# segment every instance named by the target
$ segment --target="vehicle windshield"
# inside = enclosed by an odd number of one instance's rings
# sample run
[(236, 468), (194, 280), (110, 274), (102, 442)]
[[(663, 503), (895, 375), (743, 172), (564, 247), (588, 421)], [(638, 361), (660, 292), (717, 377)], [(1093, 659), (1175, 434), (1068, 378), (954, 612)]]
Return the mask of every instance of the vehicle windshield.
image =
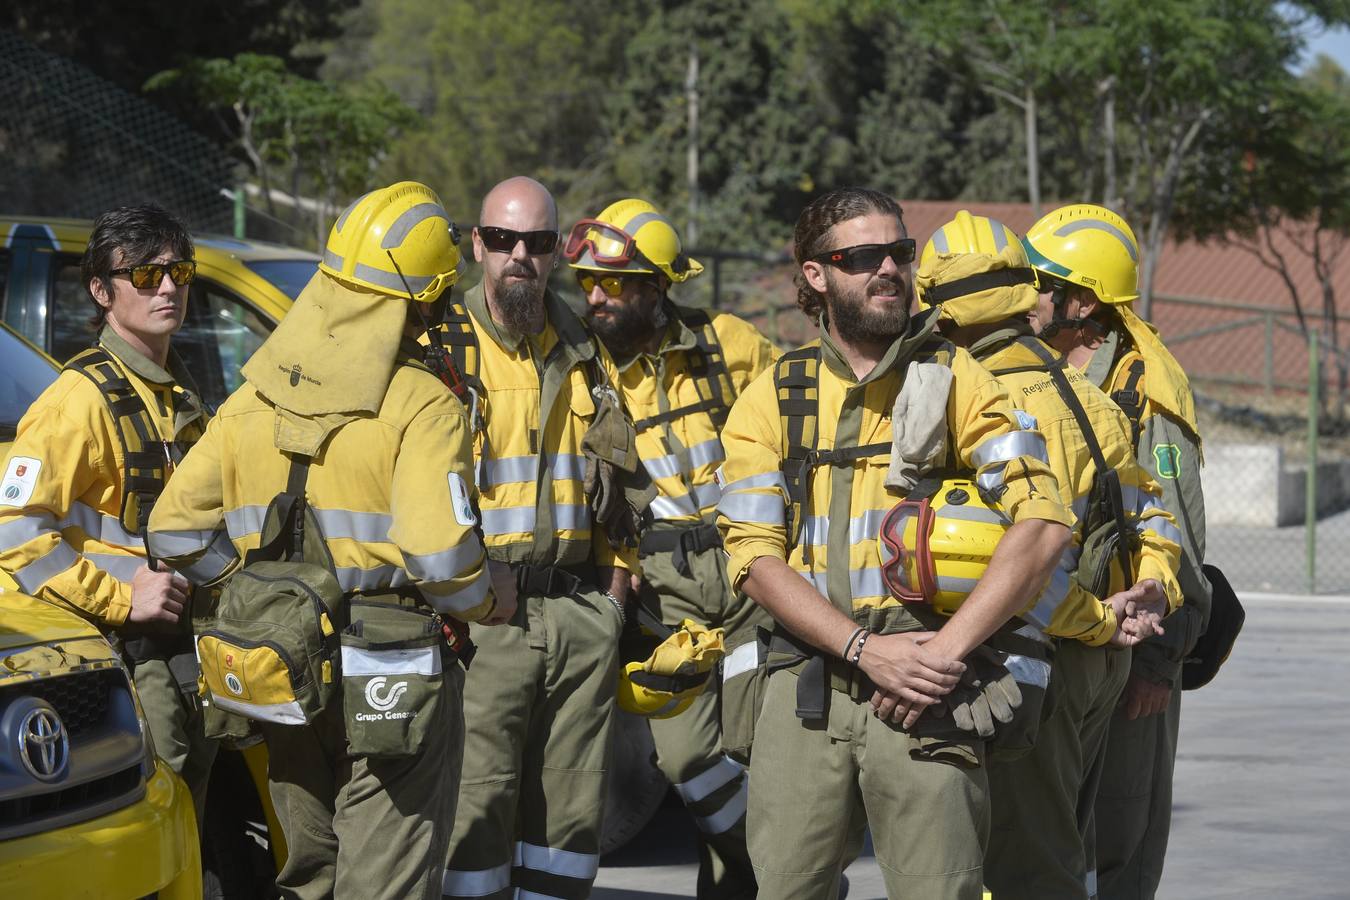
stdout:
[(57, 377), (57, 370), (36, 351), (5, 329), (0, 328), (0, 442), (12, 441), (15, 437), (19, 420), (30, 405)]
[(317, 262), (312, 260), (283, 260), (258, 260), (244, 262), (248, 268), (270, 282), (293, 300), (297, 299), (300, 292), (314, 275), (317, 269)]

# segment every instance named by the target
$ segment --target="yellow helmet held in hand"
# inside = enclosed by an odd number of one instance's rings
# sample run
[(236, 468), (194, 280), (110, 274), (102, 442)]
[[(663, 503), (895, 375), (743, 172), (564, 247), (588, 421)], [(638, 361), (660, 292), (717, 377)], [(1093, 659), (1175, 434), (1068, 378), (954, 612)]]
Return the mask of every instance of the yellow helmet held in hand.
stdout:
[(920, 308), (940, 307), (942, 316), (959, 326), (998, 322), (1011, 317), (1024, 315), (1035, 308), (1037, 301), (1036, 274), (1030, 266), (1020, 240), (1012, 230), (997, 220), (960, 210), (954, 219), (940, 227), (925, 245), (915, 278)]
[(330, 233), (319, 268), (333, 278), (353, 286), (401, 298), (411, 297), (420, 302), (431, 302), (458, 281), (460, 264), (459, 231), (437, 196), (428, 186), (407, 180), (371, 192), (357, 199), (339, 216)]
[(619, 707), (628, 712), (652, 718), (669, 718), (686, 710), (707, 687), (713, 670), (724, 654), (723, 632), (721, 628), (709, 629), (690, 619), (685, 619), (677, 629), (670, 633), (645, 660), (628, 662), (620, 674), (617, 689)]
[(904, 602), (928, 604), (941, 615), (950, 615), (958, 609), (986, 571), (996, 547), (1010, 523), (1006, 516), (982, 497), (974, 481), (949, 477), (925, 491), (922, 482), (913, 494), (887, 512), (879, 534), (883, 578), (891, 594)]
[(703, 264), (685, 255), (679, 235), (671, 221), (651, 204), (641, 199), (631, 198), (611, 204), (595, 218), (582, 220), (572, 227), (562, 253), (573, 269), (600, 271), (663, 274), (674, 283), (681, 283), (703, 272)]
[(1047, 277), (1090, 289), (1100, 301), (1107, 304), (1127, 304), (1138, 298), (1138, 243), (1128, 223), (1110, 209), (1090, 204), (1078, 204), (1060, 208), (1044, 216), (1028, 230), (1024, 243), (1031, 266)]

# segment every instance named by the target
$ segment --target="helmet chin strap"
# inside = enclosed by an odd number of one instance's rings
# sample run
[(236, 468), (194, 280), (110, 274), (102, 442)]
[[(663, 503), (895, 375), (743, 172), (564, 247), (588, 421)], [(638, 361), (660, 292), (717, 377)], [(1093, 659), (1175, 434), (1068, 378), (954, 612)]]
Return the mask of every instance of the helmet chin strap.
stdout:
[(1079, 331), (1085, 328), (1091, 329), (1101, 336), (1105, 336), (1105, 328), (1097, 321), (1089, 317), (1068, 317), (1065, 312), (1068, 300), (1068, 285), (1061, 285), (1054, 288), (1051, 293), (1051, 299), (1054, 316), (1035, 336), (1046, 342), (1053, 340), (1063, 329)]

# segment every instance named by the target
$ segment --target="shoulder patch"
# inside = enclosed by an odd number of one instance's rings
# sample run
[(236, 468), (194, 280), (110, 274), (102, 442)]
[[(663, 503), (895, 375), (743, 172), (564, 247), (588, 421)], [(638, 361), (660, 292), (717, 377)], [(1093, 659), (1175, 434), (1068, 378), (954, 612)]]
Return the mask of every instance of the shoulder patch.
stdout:
[(42, 461), (35, 458), (25, 457), (13, 457), (10, 462), (0, 483), (0, 504), (12, 506), (24, 506), (30, 500), (36, 486), (38, 476), (43, 466)]
[(1153, 452), (1158, 478), (1173, 480), (1179, 478), (1181, 467), (1181, 455), (1177, 445), (1171, 443), (1154, 445)]
[(1021, 409), (1015, 409), (1014, 412), (1020, 428), (1024, 430), (1034, 430), (1038, 427), (1038, 422), (1035, 416)]
[(473, 526), (477, 524), (477, 520), (474, 510), (470, 501), (466, 483), (462, 477), (456, 473), (452, 472), (448, 474), (448, 480), (453, 509), (456, 520), (460, 525)]

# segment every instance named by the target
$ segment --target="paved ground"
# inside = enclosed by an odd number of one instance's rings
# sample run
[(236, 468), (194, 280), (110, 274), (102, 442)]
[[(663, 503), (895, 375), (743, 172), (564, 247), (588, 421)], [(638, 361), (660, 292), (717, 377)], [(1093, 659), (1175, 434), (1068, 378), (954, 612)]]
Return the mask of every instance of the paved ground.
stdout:
[[(1227, 667), (1208, 688), (1186, 695), (1176, 781), (1172, 840), (1160, 899), (1173, 900), (1236, 898), (1296, 900), (1343, 900), (1350, 897), (1350, 598), (1306, 598), (1268, 595), (1244, 597), (1248, 613), (1246, 628)], [(593, 896), (605, 900), (653, 900), (694, 896), (696, 865), (691, 825), (681, 809), (664, 809), (636, 841), (604, 860)], [(851, 900), (886, 896), (875, 861), (866, 856), (849, 869)]]

